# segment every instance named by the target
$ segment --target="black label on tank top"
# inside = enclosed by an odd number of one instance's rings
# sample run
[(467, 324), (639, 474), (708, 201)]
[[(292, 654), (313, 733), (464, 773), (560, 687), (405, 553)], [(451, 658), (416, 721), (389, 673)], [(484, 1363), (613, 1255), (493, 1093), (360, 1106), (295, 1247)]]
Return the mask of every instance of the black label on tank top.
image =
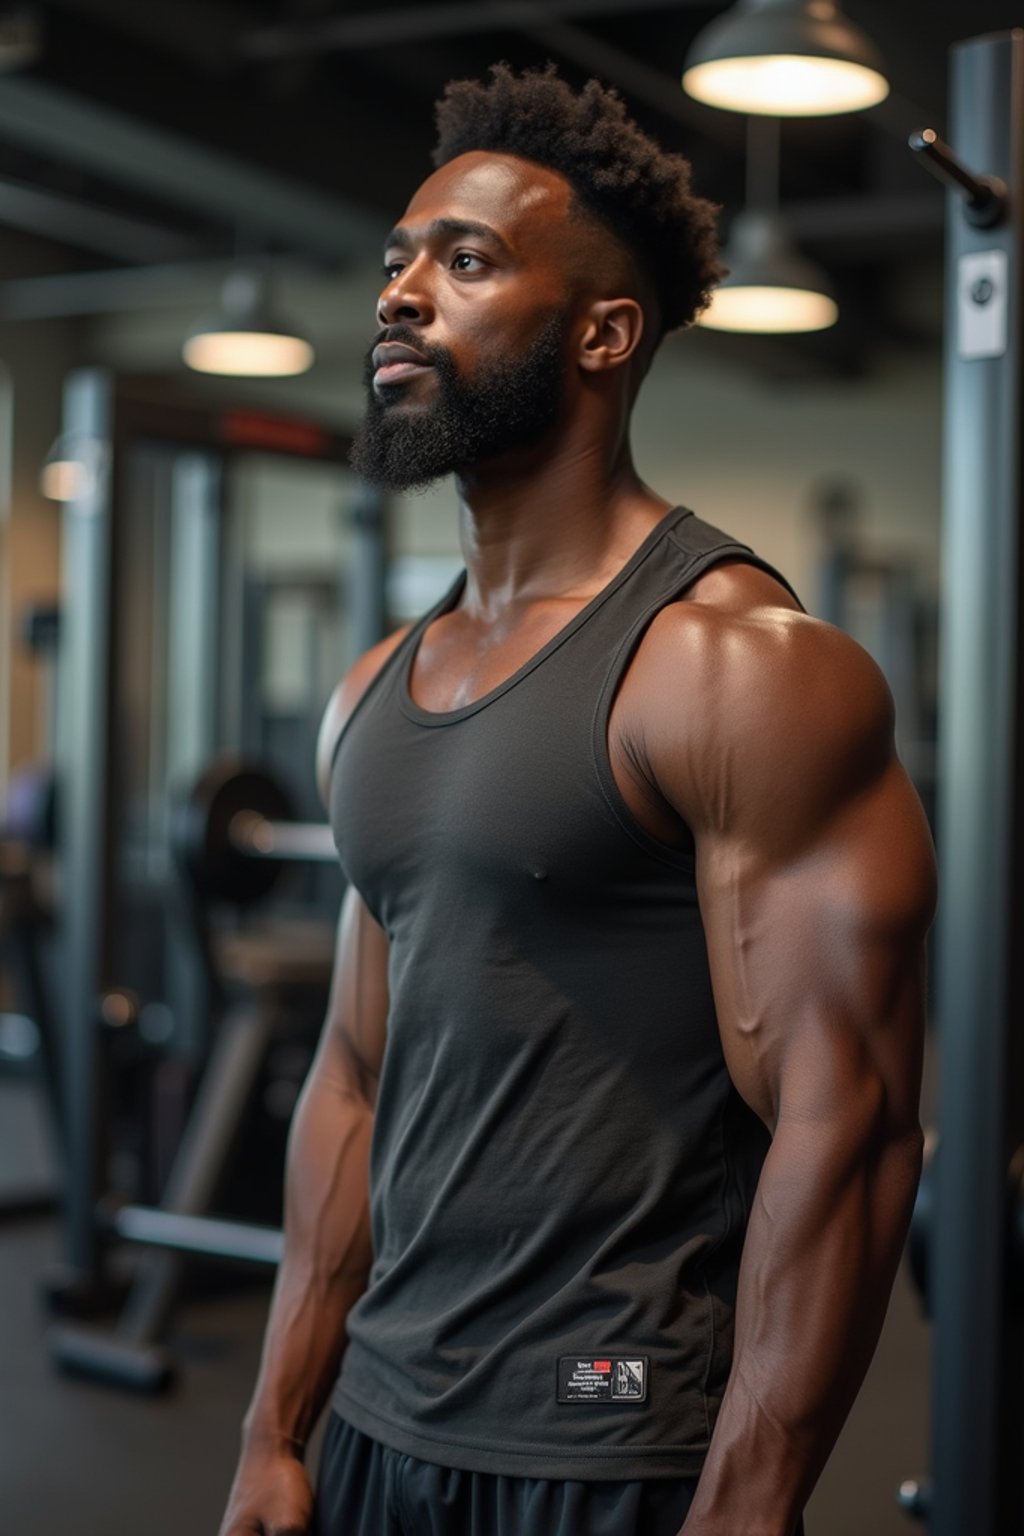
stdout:
[(644, 1402), (647, 1396), (649, 1362), (647, 1357), (596, 1357), (585, 1359), (574, 1356), (558, 1359), (557, 1401), (561, 1403)]

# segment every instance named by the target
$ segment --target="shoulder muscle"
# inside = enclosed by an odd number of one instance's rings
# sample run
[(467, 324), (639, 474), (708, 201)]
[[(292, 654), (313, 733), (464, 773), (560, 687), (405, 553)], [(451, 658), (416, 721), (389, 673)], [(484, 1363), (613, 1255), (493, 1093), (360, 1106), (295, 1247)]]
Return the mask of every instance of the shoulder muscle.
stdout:
[(665, 795), (698, 835), (703, 830), (786, 844), (792, 852), (843, 804), (883, 773), (894, 757), (892, 699), (880, 670), (868, 654), (845, 633), (790, 608), (763, 606), (739, 613), (683, 603), (666, 611), (645, 657), (648, 696), (660, 695), (660, 708), (649, 707), (650, 722), (645, 733), (652, 770)]

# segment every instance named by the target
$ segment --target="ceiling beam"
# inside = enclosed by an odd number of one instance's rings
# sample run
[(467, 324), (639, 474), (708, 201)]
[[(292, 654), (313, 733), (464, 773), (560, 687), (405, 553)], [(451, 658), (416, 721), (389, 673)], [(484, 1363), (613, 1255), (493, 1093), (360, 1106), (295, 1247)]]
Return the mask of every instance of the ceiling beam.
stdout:
[(381, 219), (370, 211), (339, 196), (329, 196), (217, 150), (29, 77), (0, 79), (0, 140), (22, 145), (62, 163), (76, 164), (104, 181), (121, 183), (152, 197), (199, 212), (230, 228), (274, 237), (287, 248), (338, 263), (359, 254), (378, 253), (385, 230)]
[(625, 0), (518, 0), (441, 0), (437, 3), (417, 6), (382, 6), (355, 14), (339, 15), (310, 22), (252, 29), (243, 37), (240, 45), (243, 56), (252, 59), (272, 59), (305, 54), (385, 47), (451, 36), (478, 36), (489, 32), (524, 31), (554, 21), (622, 15), (635, 19), (638, 13), (706, 6), (707, 0), (643, 0), (636, 6)]
[[(240, 264), (229, 258), (99, 271), (58, 273), (0, 281), (0, 321), (28, 321), (155, 310), (180, 306), (214, 304), (226, 276)], [(260, 258), (259, 268), (276, 278), (302, 271), (293, 260)]]
[(199, 249), (197, 242), (175, 231), (71, 197), (8, 178), (0, 178), (0, 224), (30, 232), (81, 250), (91, 250), (125, 262), (175, 261), (197, 253)]

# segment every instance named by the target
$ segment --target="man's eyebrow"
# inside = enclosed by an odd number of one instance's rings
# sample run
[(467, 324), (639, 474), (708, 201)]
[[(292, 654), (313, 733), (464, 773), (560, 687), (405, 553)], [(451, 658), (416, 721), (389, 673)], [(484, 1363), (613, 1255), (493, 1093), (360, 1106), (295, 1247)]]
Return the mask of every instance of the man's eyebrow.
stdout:
[[(428, 241), (444, 238), (467, 237), (484, 241), (498, 248), (506, 255), (511, 255), (511, 248), (506, 240), (492, 227), (482, 222), (451, 218), (440, 218), (431, 222), (423, 232), (422, 238)], [(405, 227), (399, 226), (392, 230), (385, 243), (385, 250), (397, 249), (410, 250), (417, 243), (413, 233)]]

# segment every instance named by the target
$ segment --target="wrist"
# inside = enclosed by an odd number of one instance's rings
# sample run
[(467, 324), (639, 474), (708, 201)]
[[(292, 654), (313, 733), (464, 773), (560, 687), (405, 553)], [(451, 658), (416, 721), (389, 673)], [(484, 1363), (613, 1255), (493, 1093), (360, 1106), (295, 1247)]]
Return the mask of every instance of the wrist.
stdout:
[(303, 1438), (288, 1434), (277, 1425), (258, 1420), (245, 1420), (242, 1430), (242, 1455), (280, 1455), (303, 1461), (306, 1447)]
[(705, 1481), (699, 1488), (678, 1536), (792, 1536), (800, 1529), (799, 1517), (791, 1500), (785, 1497), (780, 1490), (761, 1492), (740, 1482), (731, 1482), (728, 1493), (718, 1484), (717, 1494), (712, 1494)]
[(728, 1457), (729, 1469), (705, 1467), (679, 1536), (793, 1536), (799, 1529), (799, 1503), (795, 1494), (793, 1474), (786, 1476), (784, 1467), (766, 1457), (761, 1461), (748, 1462), (745, 1472)]

